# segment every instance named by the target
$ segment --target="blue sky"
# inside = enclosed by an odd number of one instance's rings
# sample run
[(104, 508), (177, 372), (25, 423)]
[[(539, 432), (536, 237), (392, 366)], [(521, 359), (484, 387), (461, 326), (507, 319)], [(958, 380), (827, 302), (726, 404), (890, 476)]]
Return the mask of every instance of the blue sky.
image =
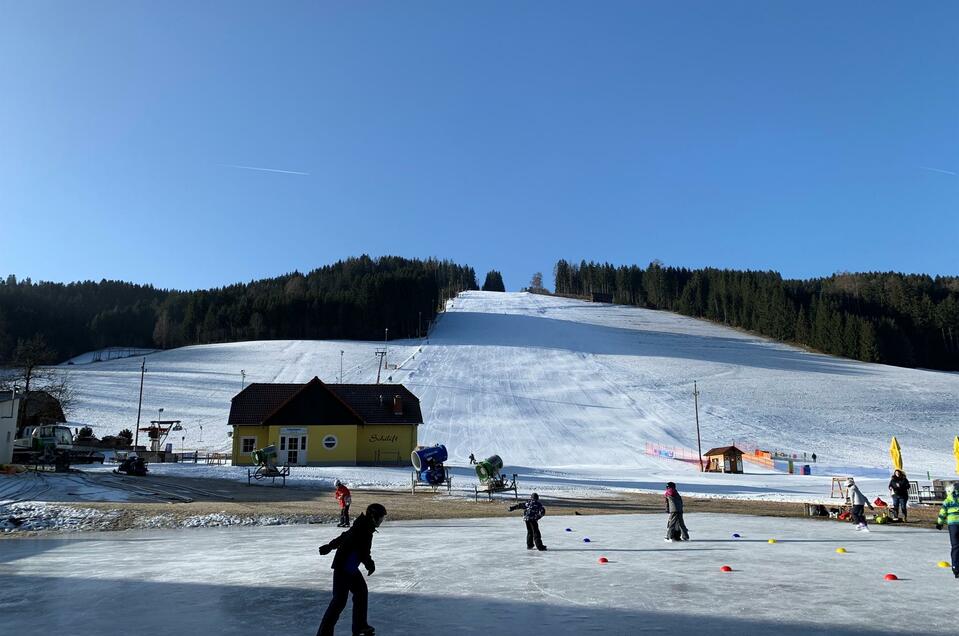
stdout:
[(0, 2), (0, 273), (57, 281), (112, 278), (179, 288), (202, 288), (312, 268), (360, 253), (448, 258), (475, 266), (480, 284), (488, 268), (502, 270), (508, 289), (519, 289), (539, 270), (550, 284), (556, 259), (768, 269), (796, 278), (875, 269), (959, 275), (959, 3), (951, 2), (444, 2)]

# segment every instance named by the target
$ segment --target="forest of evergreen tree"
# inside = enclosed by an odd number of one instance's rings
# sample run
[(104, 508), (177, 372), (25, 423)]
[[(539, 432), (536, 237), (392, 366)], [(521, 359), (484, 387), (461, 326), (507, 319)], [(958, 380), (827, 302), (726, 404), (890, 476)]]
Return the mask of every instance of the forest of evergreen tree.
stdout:
[(447, 261), (364, 256), (343, 261), (302, 274), (295, 272), (278, 277), (201, 291), (174, 291), (117, 281), (62, 283), (19, 281), (12, 275), (0, 281), (0, 364), (13, 364), (18, 345), (39, 336), (59, 361), (81, 353), (110, 346), (171, 348), (185, 345), (263, 339), (381, 339), (387, 327), (392, 338), (410, 338), (424, 332), (446, 300), (462, 290), (478, 289), (474, 269)]
[(556, 294), (588, 298), (593, 292), (610, 293), (616, 303), (672, 311), (748, 330), (780, 341), (798, 344), (821, 352), (864, 361), (943, 370), (959, 370), (959, 277), (933, 277), (926, 275), (891, 273), (842, 273), (810, 280), (785, 280), (775, 272), (674, 268), (653, 261), (647, 268), (582, 262), (578, 265), (561, 260), (555, 265)]

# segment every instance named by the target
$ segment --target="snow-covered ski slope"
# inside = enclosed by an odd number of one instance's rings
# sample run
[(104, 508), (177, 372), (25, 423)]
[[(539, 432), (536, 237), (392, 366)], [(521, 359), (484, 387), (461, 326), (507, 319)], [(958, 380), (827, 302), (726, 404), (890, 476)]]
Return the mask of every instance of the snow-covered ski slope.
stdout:
[[(959, 374), (875, 365), (814, 354), (707, 322), (664, 312), (523, 293), (465, 292), (449, 303), (428, 341), (390, 342), (389, 362), (400, 366), (383, 373), (408, 387), (421, 398), (425, 422), (418, 435), (422, 444), (445, 443), (455, 459), (499, 453), (511, 465), (542, 469), (582, 467), (663, 468), (663, 461), (643, 454), (646, 442), (696, 448), (692, 382), (698, 380), (703, 447), (746, 441), (764, 448), (817, 453), (820, 463), (832, 466), (887, 467), (889, 437), (895, 433), (902, 445), (906, 471), (950, 475), (953, 465), (950, 443), (959, 430)], [(374, 382), (376, 375), (375, 349), (383, 342), (308, 341), (266, 341), (189, 347), (148, 355), (143, 420), (154, 419), (160, 406), (165, 419), (183, 419), (185, 448), (226, 448), (229, 399), (240, 389), (242, 368), (248, 382), (298, 382), (317, 376), (328, 382), (338, 381), (342, 350), (345, 382)], [(112, 433), (135, 422), (140, 358), (67, 367), (81, 398), (72, 419), (98, 425), (103, 433)]]

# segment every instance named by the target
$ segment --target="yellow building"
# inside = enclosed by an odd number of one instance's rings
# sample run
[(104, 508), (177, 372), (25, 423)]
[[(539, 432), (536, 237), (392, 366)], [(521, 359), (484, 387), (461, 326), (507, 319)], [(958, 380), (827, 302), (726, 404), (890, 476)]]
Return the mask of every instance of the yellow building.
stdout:
[(233, 428), (233, 465), (251, 465), (251, 451), (270, 445), (276, 445), (279, 464), (307, 466), (340, 465), (405, 465), (417, 444), (417, 426), (423, 422), (418, 398), (400, 384), (325, 384), (316, 377), (306, 384), (251, 384), (233, 398), (228, 422)]

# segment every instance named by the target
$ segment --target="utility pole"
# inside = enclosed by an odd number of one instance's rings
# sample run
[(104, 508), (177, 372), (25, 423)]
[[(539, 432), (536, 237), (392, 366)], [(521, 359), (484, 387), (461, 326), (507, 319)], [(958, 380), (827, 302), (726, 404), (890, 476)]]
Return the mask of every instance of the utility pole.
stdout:
[(140, 426), (140, 422), (142, 405), (142, 399), (145, 369), (145, 358), (144, 356), (141, 366), (141, 374), (139, 394), (137, 419), (135, 429), (134, 450), (138, 444), (138, 435)]
[(699, 394), (696, 381), (694, 381), (694, 393), (695, 415), (697, 438), (698, 461), (700, 469), (700, 472), (704, 472), (704, 469), (702, 461), (702, 457), (701, 442), (699, 421), (698, 412), (698, 398)]
[(385, 359), (386, 353), (386, 349), (377, 349), (374, 354), (379, 358), (377, 375), (376, 384), (380, 384), (380, 376), (382, 367)]
[(422, 311), (418, 311), (418, 321), (417, 338), (421, 338), (421, 329), (422, 315)]
[(383, 361), (384, 367), (388, 368), (387, 358), (386, 356), (388, 352), (388, 333), (389, 329), (385, 327), (384, 346), (384, 354)]
[(246, 373), (245, 370), (241, 369), (241, 392), (245, 387), (245, 377)]
[(343, 360), (344, 352), (342, 349), (340, 352), (340, 372), (339, 383), (342, 384), (343, 382)]

